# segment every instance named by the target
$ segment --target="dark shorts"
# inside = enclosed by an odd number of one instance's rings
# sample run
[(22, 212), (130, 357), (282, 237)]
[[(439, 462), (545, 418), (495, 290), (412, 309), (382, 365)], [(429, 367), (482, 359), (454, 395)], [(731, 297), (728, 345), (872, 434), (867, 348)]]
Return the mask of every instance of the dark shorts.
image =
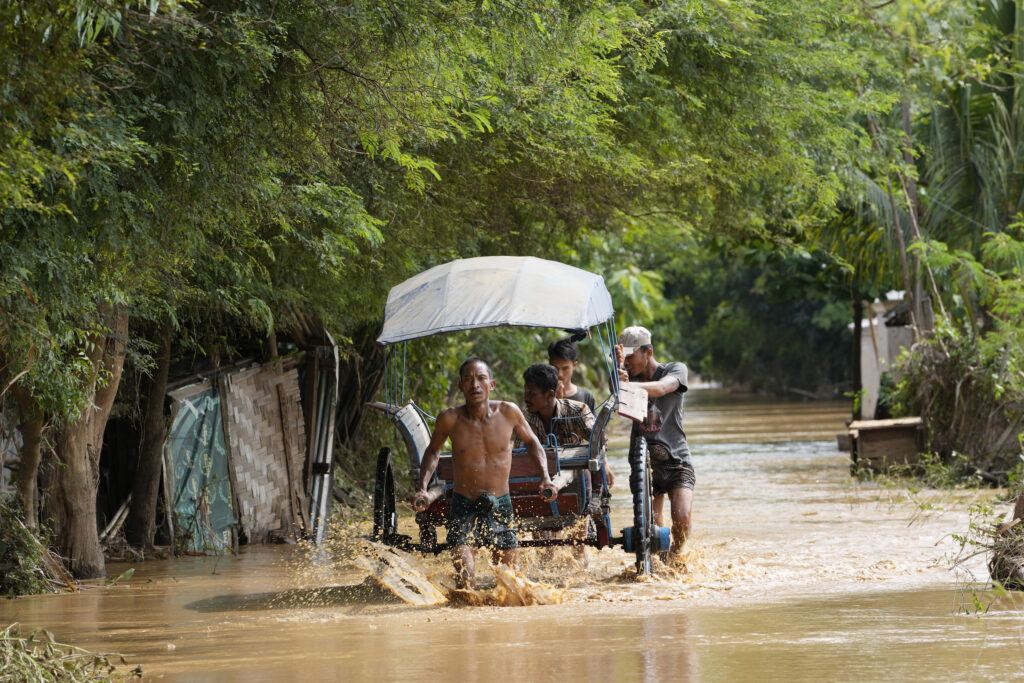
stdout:
[(649, 444), (652, 470), (652, 493), (656, 496), (667, 493), (672, 490), (682, 488), (693, 490), (695, 486), (695, 475), (692, 465), (689, 461), (681, 461), (670, 456), (663, 445), (655, 443)]
[(460, 545), (484, 546), (500, 550), (517, 548), (519, 544), (514, 528), (514, 515), (511, 499), (508, 493), (498, 498), (488, 494), (483, 494), (475, 500), (471, 500), (457, 493), (453, 493), (451, 501), (449, 518), (447, 524), (447, 544), (450, 549)]

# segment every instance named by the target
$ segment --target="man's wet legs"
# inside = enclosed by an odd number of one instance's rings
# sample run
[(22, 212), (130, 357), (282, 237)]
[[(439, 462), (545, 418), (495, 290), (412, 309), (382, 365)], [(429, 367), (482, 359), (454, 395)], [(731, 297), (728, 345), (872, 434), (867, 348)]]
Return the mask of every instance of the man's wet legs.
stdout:
[(517, 559), (518, 557), (517, 548), (512, 548), (508, 549), (492, 549), (492, 562), (496, 565), (504, 565), (508, 566), (514, 570), (517, 569)]
[(688, 537), (690, 529), (692, 503), (694, 490), (686, 488), (671, 489), (668, 494), (670, 499), (672, 519), (672, 540), (671, 553), (679, 554)]
[[(670, 500), (672, 524), (672, 540), (670, 553), (677, 556), (681, 551), (689, 534), (693, 496), (693, 489), (680, 487), (670, 490), (667, 494)], [(654, 522), (658, 526), (662, 526), (663, 509), (665, 494), (660, 494), (653, 499)]]
[(475, 562), (474, 549), (468, 545), (459, 545), (451, 550), (451, 554), (455, 570), (456, 578), (456, 586), (461, 589), (470, 588), (475, 588)]
[[(475, 548), (468, 545), (461, 545), (455, 547), (451, 552), (456, 578), (456, 584), (458, 588), (463, 589), (467, 588), (471, 589), (475, 588)], [(517, 548), (503, 549), (492, 549), (492, 561), (496, 564), (509, 565), (514, 571), (517, 567), (518, 552)]]

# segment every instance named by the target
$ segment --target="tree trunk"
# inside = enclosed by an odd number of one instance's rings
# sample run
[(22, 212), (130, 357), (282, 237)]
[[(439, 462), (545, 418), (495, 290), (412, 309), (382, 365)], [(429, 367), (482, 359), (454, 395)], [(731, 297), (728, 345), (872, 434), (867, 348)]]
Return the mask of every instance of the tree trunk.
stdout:
[(164, 412), (165, 398), (170, 362), (172, 335), (172, 327), (168, 324), (162, 329), (156, 369), (150, 384), (144, 421), (144, 436), (139, 455), (132, 491), (132, 498), (125, 526), (125, 532), (128, 543), (138, 548), (147, 549), (152, 547), (156, 529), (156, 512), (164, 441), (166, 434), (166, 422)]
[(1024, 520), (1024, 488), (1022, 488), (1018, 494), (1016, 501), (1014, 510), (1011, 519), (1020, 519)]
[(338, 408), (336, 414), (336, 445), (353, 448), (366, 411), (365, 403), (373, 400), (383, 380), (385, 355), (375, 341), (378, 330), (376, 325), (365, 325), (352, 336), (354, 350), (341, 358), (339, 372)]
[(39, 513), (38, 508), (38, 488), (37, 483), (39, 466), (41, 459), (41, 446), (44, 421), (41, 415), (35, 415), (30, 418), (22, 421), (19, 427), (22, 436), (23, 444), (18, 476), (19, 480), (19, 493), (24, 514), (25, 525), (30, 529), (34, 530), (38, 528)]
[(279, 357), (279, 353), (276, 333), (272, 330), (269, 335), (267, 340), (268, 344), (268, 349), (270, 356), (271, 360), (275, 360)]
[[(19, 376), (11, 377), (6, 361), (0, 357), (0, 380), (10, 391), (15, 400), (19, 421), (18, 429), (22, 437), (22, 445), (18, 477), (18, 488), (26, 525), (30, 529), (34, 530), (38, 528), (38, 473), (41, 457), (42, 432), (44, 427), (44, 417), (37, 408), (30, 391), (17, 383)], [(32, 364), (32, 354), (30, 350), (28, 366)], [(20, 374), (28, 372), (27, 368)]]
[[(914, 317), (923, 334), (930, 335), (934, 330), (934, 314), (930, 297), (925, 293), (922, 283), (922, 270), (924, 266), (916, 253), (913, 257), (913, 267), (914, 289), (913, 295)], [(908, 209), (913, 239), (920, 241), (924, 238), (920, 228), (920, 217), (923, 215), (916, 180), (913, 174), (899, 174)], [(904, 160), (907, 166), (911, 168), (916, 164), (912, 152), (913, 144), (909, 97), (905, 95), (901, 101), (901, 118), (904, 137)], [(942, 301), (932, 272), (928, 268), (928, 273), (934, 294), (940, 307), (942, 307)]]
[[(58, 546), (69, 560), (72, 573), (79, 578), (96, 578), (105, 576), (104, 559), (98, 537), (96, 501), (103, 434), (118, 388), (123, 368), (128, 328), (128, 314), (101, 306), (101, 315), (109, 319), (111, 330), (107, 338), (94, 338), (87, 354), (94, 368), (90, 391), (93, 399), (77, 420), (64, 426), (59, 433), (57, 453), (60, 463), (55, 476), (52, 500), (53, 514)], [(107, 381), (101, 384), (100, 377)]]
[[(851, 346), (851, 368), (853, 384), (855, 395), (859, 396), (863, 387), (861, 375), (861, 355), (863, 311), (858, 289), (855, 285), (851, 291), (851, 297), (853, 304), (853, 338)], [(853, 416), (854, 419), (861, 419), (859, 412), (860, 401), (856, 401), (857, 411)]]
[(57, 540), (63, 554), (70, 559), (70, 569), (77, 578), (97, 578), (105, 576), (104, 559), (98, 537), (96, 509), (96, 498), (99, 475), (98, 468), (99, 455), (88, 437), (92, 430), (91, 419), (84, 418), (62, 430), (58, 444), (58, 450), (62, 464), (58, 469), (55, 481), (54, 499), (61, 513), (54, 521), (57, 527)]

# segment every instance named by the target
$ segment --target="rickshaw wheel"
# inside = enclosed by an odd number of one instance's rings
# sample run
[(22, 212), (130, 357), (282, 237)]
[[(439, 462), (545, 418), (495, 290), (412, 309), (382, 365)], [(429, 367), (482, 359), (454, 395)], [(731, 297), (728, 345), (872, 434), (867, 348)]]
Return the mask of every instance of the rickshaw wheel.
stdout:
[(642, 437), (637, 437), (632, 440), (629, 459), (631, 468), (630, 477), (630, 487), (633, 497), (634, 520), (632, 546), (635, 550), (637, 575), (648, 575), (652, 572), (651, 549), (651, 535), (653, 512), (652, 484), (646, 440)]
[(373, 539), (387, 543), (397, 534), (397, 524), (396, 501), (393, 462), (389, 447), (382, 447), (378, 454), (373, 501)]

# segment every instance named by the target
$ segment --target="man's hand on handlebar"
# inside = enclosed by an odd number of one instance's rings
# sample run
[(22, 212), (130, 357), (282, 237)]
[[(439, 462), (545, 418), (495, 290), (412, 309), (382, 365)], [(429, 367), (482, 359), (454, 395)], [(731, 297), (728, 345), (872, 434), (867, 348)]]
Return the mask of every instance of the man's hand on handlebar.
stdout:
[(550, 478), (547, 478), (540, 483), (539, 492), (542, 499), (546, 502), (550, 502), (556, 499), (558, 493), (558, 489), (554, 484)]
[(624, 382), (629, 382), (629, 376), (624, 367), (624, 360), (625, 356), (623, 347), (620, 343), (614, 346), (615, 360), (617, 371), (618, 371), (619, 381)]

